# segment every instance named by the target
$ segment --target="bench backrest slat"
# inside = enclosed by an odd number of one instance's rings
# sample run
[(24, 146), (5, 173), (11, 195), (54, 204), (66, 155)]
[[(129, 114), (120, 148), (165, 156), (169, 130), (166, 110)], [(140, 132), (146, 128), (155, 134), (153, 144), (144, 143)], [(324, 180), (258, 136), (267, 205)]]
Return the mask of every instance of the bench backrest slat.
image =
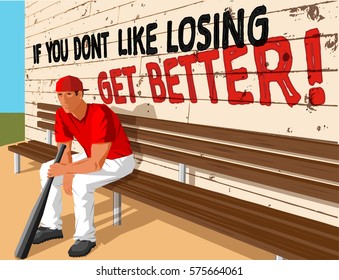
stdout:
[(38, 121), (37, 124), (38, 127), (40, 128), (54, 131), (54, 124), (42, 121)]
[(188, 138), (151, 131), (142, 130), (132, 127), (124, 127), (126, 133), (130, 139), (143, 140), (182, 149), (189, 150), (202, 154), (207, 154), (236, 161), (245, 162), (251, 164), (268, 168), (302, 174), (308, 176), (319, 178), (330, 181), (339, 182), (339, 177), (337, 173), (339, 165), (326, 162), (320, 162), (310, 159), (300, 158), (288, 155), (283, 155), (271, 152), (255, 150), (240, 147), (232, 146), (211, 142)]
[[(174, 121), (160, 120), (121, 114), (117, 114), (123, 124), (145, 127), (155, 129), (163, 130), (175, 133), (181, 133), (186, 134), (188, 131), (190, 135), (198, 137), (204, 137), (221, 141), (225, 141), (267, 149), (279, 150), (287, 152), (307, 155), (326, 158), (328, 159), (339, 160), (339, 146), (337, 143), (293, 137), (274, 135), (266, 133), (252, 132), (233, 129), (213, 127), (201, 125), (175, 122)], [(54, 112), (61, 106), (43, 103), (38, 103), (37, 105), (38, 109)], [(54, 120), (49, 117), (47, 118), (50, 120)]]
[(339, 203), (338, 188), (339, 187), (328, 184), (307, 179), (295, 177), (279, 173), (274, 173), (264, 170), (258, 169), (251, 167), (238, 165), (233, 163), (224, 162), (208, 158), (203, 158), (199, 156), (184, 153), (173, 150), (169, 150), (135, 142), (131, 142), (132, 149), (135, 152), (152, 156), (176, 162), (180, 162), (203, 169), (245, 180), (274, 187), (285, 190), (310, 196), (337, 203)]
[(201, 125), (183, 123), (139, 117), (119, 114), (118, 115), (122, 123), (167, 131), (175, 133), (189, 134), (193, 136), (204, 137), (217, 140), (230, 142), (257, 147), (284, 151), (287, 152), (302, 154), (339, 160), (339, 146), (335, 143), (322, 141), (303, 139), (301, 138), (275, 135), (256, 132), (252, 132), (233, 129), (213, 127)]
[(38, 111), (37, 113), (37, 117), (47, 120), (55, 122), (55, 113), (49, 113), (41, 111)]
[(58, 111), (56, 110), (60, 108), (60, 105), (56, 105), (44, 103), (37, 103), (37, 108), (43, 110), (54, 112)]

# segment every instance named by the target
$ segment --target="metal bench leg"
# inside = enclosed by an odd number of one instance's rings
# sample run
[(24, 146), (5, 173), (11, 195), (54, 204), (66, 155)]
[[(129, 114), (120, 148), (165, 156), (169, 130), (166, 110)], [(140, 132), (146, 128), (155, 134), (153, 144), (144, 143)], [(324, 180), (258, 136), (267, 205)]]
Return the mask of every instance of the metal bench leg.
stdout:
[(20, 155), (16, 153), (14, 153), (14, 172), (15, 174), (20, 173)]
[(179, 163), (178, 174), (178, 181), (184, 183), (186, 182), (186, 165), (181, 163)]
[(114, 202), (113, 209), (113, 226), (120, 225), (121, 225), (121, 194), (116, 192), (113, 192), (113, 204)]
[(51, 130), (47, 130), (46, 133), (47, 133), (46, 138), (46, 143), (48, 144), (52, 144), (52, 141), (53, 135)]

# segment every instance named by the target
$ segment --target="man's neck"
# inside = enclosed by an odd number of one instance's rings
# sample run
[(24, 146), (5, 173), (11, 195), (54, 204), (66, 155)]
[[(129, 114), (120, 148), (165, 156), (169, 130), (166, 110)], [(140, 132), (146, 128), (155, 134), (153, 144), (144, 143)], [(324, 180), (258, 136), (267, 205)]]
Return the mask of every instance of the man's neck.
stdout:
[(84, 117), (86, 114), (87, 109), (87, 105), (85, 101), (81, 100), (80, 104), (79, 105), (72, 113), (72, 115), (76, 118), (81, 121)]

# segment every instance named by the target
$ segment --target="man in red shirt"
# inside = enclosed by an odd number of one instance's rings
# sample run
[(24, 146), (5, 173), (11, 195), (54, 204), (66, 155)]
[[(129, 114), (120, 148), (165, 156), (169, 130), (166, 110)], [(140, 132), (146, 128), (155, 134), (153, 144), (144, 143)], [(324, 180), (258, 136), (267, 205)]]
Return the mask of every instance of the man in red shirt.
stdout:
[[(66, 148), (60, 163), (53, 164), (53, 160), (42, 165), (40, 172), (42, 188), (49, 177), (54, 177), (53, 182), (40, 226), (35, 236), (33, 243), (38, 244), (49, 240), (63, 237), (61, 215), (61, 191), (60, 186), (62, 186), (66, 194), (73, 195), (75, 219), (75, 243), (69, 250), (69, 256), (76, 257), (87, 255), (96, 244), (94, 221), (94, 193), (97, 188), (125, 177), (133, 171), (135, 164), (129, 141), (116, 114), (104, 104), (87, 104), (83, 99), (84, 90), (82, 83), (78, 78), (71, 76), (65, 76), (57, 81), (56, 87), (57, 97), (62, 107), (56, 111), (55, 132), (55, 138), (58, 145), (65, 144)], [(71, 155), (72, 142), (75, 138), (84, 149), (84, 153)]]

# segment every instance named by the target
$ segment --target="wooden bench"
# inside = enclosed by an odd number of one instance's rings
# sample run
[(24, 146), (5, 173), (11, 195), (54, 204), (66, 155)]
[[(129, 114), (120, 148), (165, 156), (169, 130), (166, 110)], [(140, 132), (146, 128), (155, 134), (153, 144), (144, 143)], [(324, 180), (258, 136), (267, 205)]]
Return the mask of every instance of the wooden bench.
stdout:
[[(336, 203), (339, 203), (338, 180), (339, 146), (331, 143), (242, 131), (173, 122), (119, 114), (120, 119), (129, 138), (137, 159), (145, 156), (177, 163), (179, 172), (178, 181), (137, 170), (125, 178), (113, 184), (104, 186), (114, 192), (114, 209), (113, 218), (116, 225), (121, 223), (121, 195), (127, 196), (258, 247), (288, 259), (339, 259), (339, 228), (334, 226), (253, 203), (185, 183), (186, 173), (186, 166), (197, 168), (232, 177), (251, 184), (260, 184), (301, 195)], [(56, 147), (51, 144), (55, 111), (60, 106), (38, 103), (38, 116), (42, 120), (37, 122), (37, 126), (48, 131), (48, 144), (33, 140), (7, 147), (15, 154), (15, 161), (22, 155), (38, 162), (44, 162), (55, 157)], [(15, 162), (15, 171), (19, 172), (19, 163)]]

